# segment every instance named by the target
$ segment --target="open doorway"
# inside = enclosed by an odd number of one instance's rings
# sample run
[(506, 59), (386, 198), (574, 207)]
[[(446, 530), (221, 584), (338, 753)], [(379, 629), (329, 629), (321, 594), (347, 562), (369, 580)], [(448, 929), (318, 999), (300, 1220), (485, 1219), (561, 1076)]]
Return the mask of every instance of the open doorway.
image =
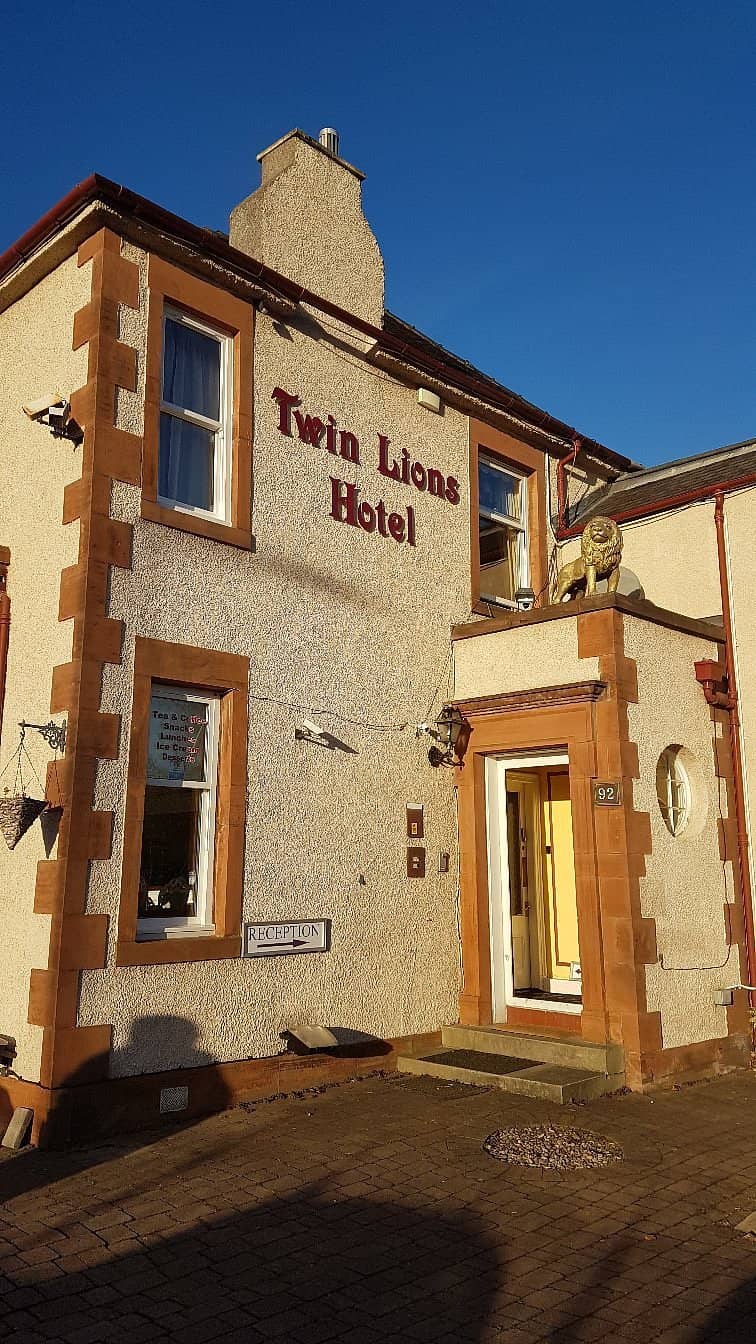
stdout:
[(507, 1005), (578, 1014), (582, 1009), (580, 960), (568, 761), (566, 754), (488, 759), (486, 766), (493, 1021), (505, 1021)]

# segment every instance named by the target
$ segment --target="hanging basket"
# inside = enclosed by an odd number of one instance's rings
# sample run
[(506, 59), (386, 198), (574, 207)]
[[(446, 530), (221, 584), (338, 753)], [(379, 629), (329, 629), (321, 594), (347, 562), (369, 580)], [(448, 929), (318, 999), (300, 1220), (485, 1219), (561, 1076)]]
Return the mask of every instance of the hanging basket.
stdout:
[(13, 850), (19, 841), (48, 805), (46, 800), (34, 798), (23, 794), (0, 798), (0, 831), (10, 850)]

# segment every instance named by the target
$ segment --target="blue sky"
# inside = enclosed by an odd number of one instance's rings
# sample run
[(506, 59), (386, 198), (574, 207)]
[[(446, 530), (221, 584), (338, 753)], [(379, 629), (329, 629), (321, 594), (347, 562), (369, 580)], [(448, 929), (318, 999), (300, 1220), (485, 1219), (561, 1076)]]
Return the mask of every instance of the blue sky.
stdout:
[(323, 124), (339, 128), (343, 155), (367, 173), (364, 204), (386, 259), (388, 307), (507, 385), (620, 452), (649, 464), (756, 436), (756, 206), (754, 70), (756, 11), (752, 3), (666, 2), (454, 3), (272, 0), (270, 4), (133, 1), (119, 10), (114, 3), (20, 0), (6, 12), (0, 67), (0, 250), (8, 245), (89, 171), (98, 170), (200, 224), (225, 229), (229, 209), (259, 183), (256, 153), (294, 125), (315, 135)]

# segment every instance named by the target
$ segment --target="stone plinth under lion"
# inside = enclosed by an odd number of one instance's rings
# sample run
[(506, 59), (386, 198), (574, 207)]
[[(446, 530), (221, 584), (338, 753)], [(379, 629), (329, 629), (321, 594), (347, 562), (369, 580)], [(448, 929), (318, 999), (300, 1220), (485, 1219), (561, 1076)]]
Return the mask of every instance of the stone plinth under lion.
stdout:
[(582, 533), (580, 556), (562, 567), (558, 574), (553, 597), (554, 604), (583, 595), (595, 595), (597, 582), (606, 579), (608, 593), (617, 592), (620, 575), (620, 563), (622, 552), (622, 533), (616, 522), (609, 518), (598, 516), (588, 522)]

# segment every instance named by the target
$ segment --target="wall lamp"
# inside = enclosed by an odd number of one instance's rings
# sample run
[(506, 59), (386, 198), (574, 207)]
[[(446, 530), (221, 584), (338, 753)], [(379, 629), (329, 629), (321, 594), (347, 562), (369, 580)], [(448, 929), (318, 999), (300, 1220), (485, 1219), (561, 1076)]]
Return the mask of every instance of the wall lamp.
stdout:
[(436, 721), (435, 728), (427, 728), (428, 733), (435, 738), (439, 745), (432, 746), (428, 753), (428, 759), (433, 767), (446, 766), (454, 767), (459, 764), (459, 755), (458, 746), (462, 751), (467, 735), (467, 724), (459, 709), (454, 705), (446, 704), (442, 709)]

